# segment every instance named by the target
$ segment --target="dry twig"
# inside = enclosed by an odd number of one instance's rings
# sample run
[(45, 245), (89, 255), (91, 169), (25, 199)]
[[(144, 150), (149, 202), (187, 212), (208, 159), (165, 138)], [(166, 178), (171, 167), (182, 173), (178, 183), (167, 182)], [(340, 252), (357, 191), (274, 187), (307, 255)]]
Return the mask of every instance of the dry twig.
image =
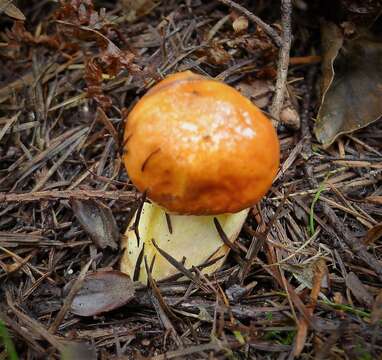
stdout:
[(0, 193), (0, 203), (21, 202), (26, 202), (46, 200), (52, 200), (69, 199), (73, 198), (86, 200), (87, 199), (96, 198), (100, 198), (108, 200), (116, 200), (129, 201), (134, 200), (138, 197), (135, 192), (125, 191), (113, 191), (91, 190), (54, 190), (50, 191), (43, 191), (24, 193)]
[(277, 71), (277, 77), (275, 93), (272, 103), (270, 112), (273, 118), (278, 121), (281, 110), (283, 105), (286, 86), (289, 63), (290, 51), (291, 46), (292, 30), (291, 21), (292, 7), (291, 0), (282, 0), (281, 10), (282, 12), (282, 26), (283, 30), (281, 47), (279, 51), (279, 57)]

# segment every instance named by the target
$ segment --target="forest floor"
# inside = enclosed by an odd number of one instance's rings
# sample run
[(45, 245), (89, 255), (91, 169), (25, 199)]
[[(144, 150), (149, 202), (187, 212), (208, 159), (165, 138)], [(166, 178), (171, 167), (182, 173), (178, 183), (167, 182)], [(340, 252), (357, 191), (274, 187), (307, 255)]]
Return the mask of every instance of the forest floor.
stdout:
[[(371, 1), (291, 1), (255, 1), (97, 1), (81, 0), (64, 2), (42, 1), (19, 1), (9, 6), (10, 2), (1, 0), (0, 9), (0, 359), (37, 359), (41, 358), (86, 359), (294, 359), (377, 359), (382, 357), (382, 123), (376, 120), (382, 111), (368, 121), (365, 114), (354, 130), (339, 131), (332, 121), (323, 126), (335, 135), (324, 139), (316, 120), (325, 112), (319, 87), (331, 74), (324, 67), (329, 51), (323, 49), (323, 29), (329, 22), (347, 36), (356, 34), (364, 23), (376, 21), (380, 8)], [(270, 116), (277, 127), (281, 146), (281, 167), (271, 189), (263, 200), (252, 209), (238, 239), (238, 252), (231, 254), (221, 269), (207, 278), (175, 278), (139, 287), (129, 302), (111, 311), (84, 317), (70, 309), (77, 292), (66, 289), (69, 282), (80, 287), (86, 273), (119, 268), (121, 249), (91, 237), (78, 220), (73, 204), (84, 203), (95, 207), (96, 216), (115, 218), (119, 234), (124, 232), (142, 198), (128, 179), (122, 160), (124, 118), (135, 102), (155, 83), (168, 74), (187, 69), (222, 81), (238, 89)], [(348, 129), (353, 106), (373, 95), (372, 85), (354, 96), (351, 86), (336, 100), (335, 107), (351, 109), (340, 125)], [(372, 55), (351, 60), (367, 71), (373, 68)], [(104, 292), (114, 297), (115, 286), (111, 283)], [(101, 202), (112, 210), (100, 215)], [(340, 56), (352, 54), (350, 46)], [(379, 75), (367, 75), (370, 82)]]

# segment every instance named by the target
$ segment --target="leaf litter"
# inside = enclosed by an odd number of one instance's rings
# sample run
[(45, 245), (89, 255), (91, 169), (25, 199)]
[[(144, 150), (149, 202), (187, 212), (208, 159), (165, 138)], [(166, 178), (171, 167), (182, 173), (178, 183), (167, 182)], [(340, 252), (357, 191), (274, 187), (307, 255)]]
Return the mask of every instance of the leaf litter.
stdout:
[[(135, 291), (133, 283), (127, 275), (118, 271), (100, 271), (88, 274), (84, 279), (81, 287), (74, 297), (69, 310), (74, 314), (82, 316), (92, 316), (101, 314), (118, 308), (130, 301), (134, 296)], [(70, 289), (70, 282), (68, 287)]]
[(95, 200), (87, 200), (71, 199), (70, 202), (75, 215), (80, 224), (92, 239), (96, 246), (101, 249), (108, 247), (115, 249), (118, 247), (119, 233), (115, 219), (110, 208), (99, 201)]
[(380, 60), (382, 56), (382, 43), (379, 36), (373, 34), (369, 31), (362, 30), (351, 38), (345, 38), (340, 28), (333, 24), (323, 23), (322, 28), (323, 34), (322, 39), (326, 42), (323, 46), (324, 52), (323, 70), (322, 101), (318, 114), (315, 131), (318, 140), (326, 146), (330, 145), (340, 135), (354, 132), (378, 120), (382, 115), (382, 104), (380, 100), (382, 95), (382, 90), (380, 85), (382, 81), (382, 65)]
[[(264, 2), (206, 1), (194, 0), (181, 2), (131, 1), (94, 2), (86, 0), (56, 2), (16, 3), (25, 18), (16, 21), (0, 9), (0, 317), (8, 330), (19, 358), (42, 358), (47, 352), (57, 358), (79, 352), (90, 358), (96, 353), (99, 358), (223, 358), (227, 356), (249, 358), (339, 358), (379, 358), (381, 354), (381, 242), (379, 225), (382, 221), (381, 202), (382, 127), (380, 121), (371, 122), (378, 114), (378, 106), (370, 106), (357, 131), (337, 136), (339, 123), (326, 124), (333, 133), (322, 145), (314, 136), (314, 124), (321, 99), (316, 97), (315, 89), (320, 79), (319, 63), (324, 66), (326, 86), (335, 85), (348, 67), (362, 80), (359, 84), (347, 78), (345, 82), (358, 90), (357, 106), (375, 92), (379, 40), (369, 36), (360, 42), (361, 29), (378, 22), (378, 8), (370, 3), (348, 0), (335, 2), (293, 1), (292, 47), (283, 109), (294, 123), (280, 122), (278, 129), (281, 146), (282, 167), (269, 193), (250, 213), (235, 246), (222, 269), (206, 277), (200, 269), (188, 268), (158, 249), (158, 255), (172, 263), (179, 273), (163, 282), (135, 283), (118, 271), (120, 254), (119, 234), (124, 233), (142, 199), (127, 177), (120, 155), (124, 119), (132, 106), (153, 84), (167, 74), (188, 69), (224, 81), (242, 91), (266, 113), (270, 112), (278, 71), (278, 52), (283, 40), (280, 8)], [(321, 50), (320, 17), (339, 31), (339, 35), (330, 35), (329, 51)], [(354, 98), (350, 91), (336, 95), (339, 105)], [(369, 69), (361, 55), (367, 50), (371, 58)], [(345, 119), (339, 126), (352, 124)]]

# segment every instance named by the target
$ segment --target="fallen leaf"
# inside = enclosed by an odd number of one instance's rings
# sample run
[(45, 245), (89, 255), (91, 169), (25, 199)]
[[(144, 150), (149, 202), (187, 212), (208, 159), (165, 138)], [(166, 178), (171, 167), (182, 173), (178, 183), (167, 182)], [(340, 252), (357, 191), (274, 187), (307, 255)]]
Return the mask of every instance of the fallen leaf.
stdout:
[(274, 85), (273, 87), (272, 81), (255, 79), (250, 81), (242, 81), (238, 83), (236, 87), (238, 91), (239, 91), (261, 109), (264, 109), (270, 104), (274, 90)]
[(119, 239), (119, 233), (115, 219), (109, 207), (108, 207), (99, 201), (93, 199), (91, 200), (86, 200), (72, 199), (70, 202), (75, 215), (81, 225), (91, 238), (97, 247), (103, 249), (108, 246), (113, 249), (117, 249), (117, 243)]
[(84, 41), (95, 41), (99, 49), (97, 55), (85, 57), (85, 77), (87, 96), (95, 101), (105, 110), (111, 107), (112, 103), (112, 98), (104, 93), (102, 87), (104, 79), (111, 78), (117, 75), (121, 70), (126, 69), (132, 72), (139, 71), (139, 67), (133, 63), (135, 56), (130, 50), (124, 49), (120, 49), (113, 41), (126, 45), (126, 40), (117, 27), (110, 23), (102, 9), (98, 13), (94, 8), (93, 0), (75, 0), (68, 2), (63, 2), (54, 14), (58, 27), (58, 32), (63, 44), (67, 43), (73, 46)]
[(368, 231), (364, 239), (363, 238), (363, 242), (365, 245), (369, 245), (372, 244), (377, 240), (382, 237), (382, 222), (369, 229)]
[(103, 15), (96, 12), (94, 9), (93, 0), (75, 0), (73, 1), (62, 1), (60, 6), (53, 15), (58, 20), (63, 20), (75, 26), (69, 27), (64, 27), (60, 30), (70, 37), (76, 38), (87, 34), (83, 34), (81, 26), (88, 26), (92, 28), (100, 28), (105, 20)]
[[(89, 274), (85, 278), (83, 284), (80, 290), (78, 291), (73, 300), (70, 311), (74, 314), (81, 316), (92, 316), (107, 312), (118, 308), (124, 305), (134, 297), (135, 292), (133, 283), (128, 275), (125, 274), (118, 271), (100, 271)], [(68, 292), (71, 284), (66, 287), (64, 292)]]
[(334, 62), (337, 57), (340, 50), (343, 44), (344, 38), (341, 29), (332, 23), (324, 23), (322, 27), (322, 55), (322, 60), (321, 64), (322, 68), (322, 75), (321, 84), (322, 96), (324, 96), (334, 79)]
[(139, 67), (132, 63), (135, 57), (133, 53), (127, 50), (121, 50), (109, 40), (105, 41), (100, 41), (99, 46), (101, 50), (99, 54), (90, 58), (87, 58), (85, 62), (85, 76), (84, 76), (87, 86), (87, 93), (88, 97), (93, 99), (104, 109), (108, 109), (112, 104), (111, 96), (105, 95), (102, 88), (103, 78), (104, 74), (112, 77), (116, 76), (122, 69), (127, 69), (133, 72), (138, 71)]
[(87, 88), (86, 86), (87, 96), (90, 98), (95, 100), (103, 109), (107, 109), (111, 107), (112, 103), (111, 98), (103, 93), (102, 86), (103, 79), (102, 76), (102, 70), (100, 66), (97, 62), (97, 57), (92, 57), (94, 58), (86, 59), (85, 64), (85, 73), (84, 78), (86, 82)]
[(353, 132), (374, 122), (382, 116), (382, 85), (382, 64), (380, 60), (382, 56), (382, 43), (380, 39), (375, 37), (370, 33), (365, 32), (352, 39), (343, 39), (339, 29), (333, 24), (324, 23), (323, 28), (323, 60), (322, 64), (323, 78), (323, 97), (314, 131), (317, 138), (323, 145), (328, 146), (340, 135)]
[(24, 15), (19, 8), (17, 8), (13, 3), (12, 5), (12, 1), (8, 0), (0, 0), (0, 14), (3, 12), (10, 17), (15, 19), (18, 20), (23, 21), (26, 19)]
[(346, 281), (347, 286), (350, 290), (358, 302), (367, 306), (367, 307), (371, 307), (373, 303), (373, 298), (372, 296), (360, 280), (355, 273), (351, 272), (346, 276), (345, 282)]

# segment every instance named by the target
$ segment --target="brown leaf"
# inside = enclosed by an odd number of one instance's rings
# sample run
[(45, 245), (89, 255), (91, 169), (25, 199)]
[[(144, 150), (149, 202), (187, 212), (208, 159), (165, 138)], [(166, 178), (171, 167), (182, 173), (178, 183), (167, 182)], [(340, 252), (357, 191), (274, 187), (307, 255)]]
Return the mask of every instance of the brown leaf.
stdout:
[(334, 76), (334, 62), (337, 57), (340, 50), (343, 44), (344, 39), (343, 34), (340, 28), (333, 23), (327, 22), (329, 23), (323, 23), (321, 30), (322, 42), (321, 40), (322, 50), (322, 75), (321, 84), (322, 96), (327, 91), (333, 80)]
[(113, 104), (110, 96), (104, 94), (102, 89), (103, 77), (103, 73), (112, 77), (117, 75), (122, 69), (128, 69), (132, 72), (140, 70), (136, 65), (132, 63), (135, 57), (133, 53), (127, 50), (122, 50), (120, 49), (110, 41), (99, 41), (99, 47), (102, 49), (99, 55), (86, 59), (85, 66), (85, 79), (87, 86), (88, 97), (93, 99), (105, 110), (109, 108)]
[(113, 249), (117, 249), (117, 243), (119, 239), (119, 233), (115, 219), (109, 207), (108, 207), (99, 201), (92, 199), (86, 200), (72, 199), (70, 202), (75, 215), (78, 220), (84, 229), (90, 236), (97, 247), (103, 249), (108, 246)]
[(18, 20), (24, 21), (26, 19), (24, 15), (19, 8), (16, 7), (11, 1), (7, 0), (0, 0), (0, 15), (2, 11), (3, 12), (10, 17), (15, 19)]
[(84, 77), (87, 85), (87, 89), (86, 87), (88, 97), (93, 99), (104, 109), (108, 109), (112, 105), (112, 101), (110, 97), (104, 94), (102, 88), (102, 70), (96, 58), (92, 58), (90, 59), (86, 59), (85, 64), (85, 73)]
[[(78, 291), (73, 300), (70, 311), (74, 314), (81, 316), (93, 316), (116, 309), (124, 305), (134, 297), (135, 293), (134, 286), (129, 276), (118, 271), (100, 271), (89, 274), (85, 278), (83, 284), (80, 290)], [(70, 286), (66, 287), (65, 292), (69, 291)]]
[(272, 82), (268, 80), (263, 80), (255, 79), (248, 82), (243, 80), (236, 85), (237, 90), (239, 90), (242, 94), (248, 98), (256, 105), (260, 108), (264, 109), (270, 104), (272, 96), (274, 89)]
[(101, 10), (98, 12), (94, 10), (93, 0), (76, 0), (66, 1), (62, 0), (60, 8), (55, 13), (55, 17), (57, 25), (57, 32), (61, 39), (61, 43), (74, 48), (79, 43), (94, 41), (98, 48), (97, 55), (90, 56), (88, 51), (85, 58), (85, 80), (86, 84), (87, 96), (95, 101), (105, 110), (111, 107), (112, 103), (111, 97), (104, 93), (102, 86), (104, 79), (111, 78), (117, 75), (122, 69), (127, 69), (131, 72), (136, 72), (140, 70), (138, 66), (132, 63), (136, 56), (129, 50), (119, 48), (116, 44), (122, 46), (127, 44), (128, 40), (119, 29), (106, 18), (105, 11)]
[(114, 76), (118, 74), (123, 68), (126, 68), (132, 70), (133, 67), (132, 62), (135, 57), (133, 53), (127, 50), (122, 50), (120, 49), (110, 41), (107, 45), (102, 53), (100, 54), (99, 59), (102, 65), (103, 70), (109, 75)]
[(363, 242), (365, 245), (369, 245), (374, 243), (377, 240), (382, 237), (382, 222), (369, 229), (367, 233), (367, 234), (363, 240)]
[(97, 27), (104, 19), (94, 10), (93, 1), (91, 0), (72, 0), (70, 1), (61, 1), (61, 5), (55, 13), (54, 15), (57, 20), (64, 20), (67, 22), (78, 26), (64, 29), (62, 30), (68, 33), (66, 35), (78, 37), (80, 31), (79, 26), (84, 26)]
[(351, 272), (346, 276), (345, 282), (346, 281), (347, 286), (351, 291), (355, 298), (362, 304), (366, 305), (367, 307), (371, 307), (373, 303), (373, 298), (372, 296), (362, 283), (355, 273)]
[(352, 39), (343, 40), (337, 27), (332, 24), (324, 24), (323, 29), (323, 40), (327, 39), (328, 43), (323, 45), (323, 97), (314, 131), (318, 140), (326, 146), (330, 145), (339, 135), (353, 132), (374, 122), (382, 116), (382, 86), (382, 64), (380, 60), (382, 56), (382, 41), (369, 33), (363, 33)]

